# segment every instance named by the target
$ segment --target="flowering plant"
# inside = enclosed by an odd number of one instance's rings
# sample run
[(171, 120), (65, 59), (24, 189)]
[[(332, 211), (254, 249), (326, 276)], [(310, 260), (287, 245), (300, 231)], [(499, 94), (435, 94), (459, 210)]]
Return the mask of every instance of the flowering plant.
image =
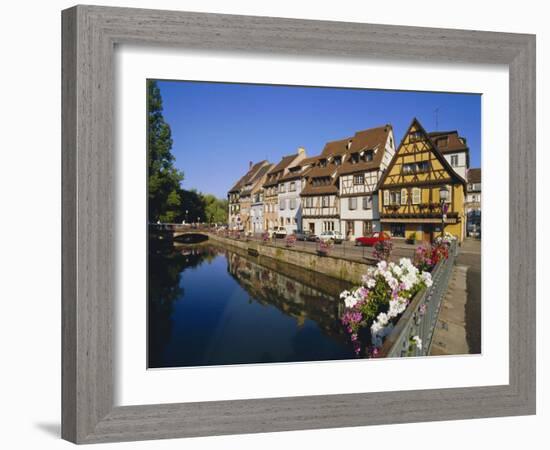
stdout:
[(432, 246), (425, 244), (418, 246), (415, 251), (414, 260), (415, 266), (424, 271), (431, 271), (439, 261), (448, 259), (449, 251), (449, 246), (446, 244), (440, 243)]
[(361, 351), (361, 344), (359, 340), (359, 332), (364, 328), (370, 329), (370, 336), (371, 348), (366, 351), (371, 355), (378, 352), (373, 349), (381, 347), (384, 337), (390, 333), (399, 316), (404, 312), (413, 296), (421, 289), (433, 285), (430, 273), (421, 271), (413, 265), (409, 258), (401, 258), (398, 264), (381, 261), (376, 266), (369, 269), (362, 279), (362, 285), (354, 290), (341, 292), (340, 297), (344, 302), (345, 308), (341, 321), (350, 336), (356, 354), (359, 355)]
[(292, 247), (295, 245), (296, 241), (296, 236), (293, 234), (289, 235), (288, 235), (285, 240), (286, 247)]
[(382, 240), (384, 241), (379, 241), (374, 245), (373, 256), (377, 261), (389, 261), (390, 257), (393, 250), (393, 243), (388, 240)]
[(268, 231), (264, 231), (266, 232), (262, 233), (262, 238), (263, 242), (268, 242), (270, 240), (270, 236)]
[(320, 241), (319, 244), (319, 248), (318, 250), (319, 254), (326, 256), (332, 246), (332, 241), (328, 240), (330, 241)]
[(453, 235), (448, 232), (445, 232), (443, 236), (439, 236), (434, 239), (434, 244), (439, 245), (444, 244), (450, 247), (453, 242), (457, 240), (456, 236)]

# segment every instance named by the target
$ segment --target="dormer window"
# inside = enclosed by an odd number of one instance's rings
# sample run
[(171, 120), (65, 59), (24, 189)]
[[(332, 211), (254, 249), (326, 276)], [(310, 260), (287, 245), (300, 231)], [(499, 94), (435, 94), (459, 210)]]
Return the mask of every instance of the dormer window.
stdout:
[(325, 167), (327, 166), (327, 159), (321, 159), (319, 163), (320, 167), (324, 168)]
[(448, 137), (444, 137), (437, 140), (437, 146), (443, 147), (447, 147), (448, 145)]
[(359, 162), (359, 154), (357, 153), (352, 153), (350, 158), (350, 162), (353, 164), (355, 164)]
[(367, 161), (368, 162), (373, 160), (374, 152), (373, 150), (369, 150), (365, 152), (364, 157), (365, 161)]
[(339, 156), (338, 156), (334, 158), (334, 163), (336, 166), (340, 166), (342, 162), (342, 158)]

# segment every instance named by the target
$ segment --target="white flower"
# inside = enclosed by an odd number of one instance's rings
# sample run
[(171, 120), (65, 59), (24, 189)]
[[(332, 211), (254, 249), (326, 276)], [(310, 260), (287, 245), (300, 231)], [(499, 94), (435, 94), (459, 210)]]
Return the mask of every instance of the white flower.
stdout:
[(357, 304), (358, 300), (357, 298), (351, 295), (347, 297), (346, 297), (344, 301), (346, 307), (348, 308), (352, 308)]
[(377, 319), (378, 323), (380, 323), (380, 325), (385, 326), (388, 324), (389, 320), (389, 319), (386, 313), (381, 312), (378, 316)]
[(375, 287), (376, 283), (376, 280), (373, 278), (371, 278), (367, 281), (366, 285), (368, 288), (372, 288)]
[(345, 290), (343, 291), (342, 291), (340, 295), (340, 299), (344, 299), (348, 297), (350, 294), (350, 292), (346, 290)]
[(421, 277), (423, 281), (427, 287), (431, 287), (433, 283), (433, 281), (430, 273), (428, 272), (422, 272), (421, 275)]
[(383, 271), (385, 271), (387, 267), (387, 265), (386, 261), (379, 261), (377, 265), (378, 270)]
[(417, 349), (421, 350), (422, 348), (422, 341), (420, 337), (418, 336), (414, 336), (410, 339), (412, 339), (416, 345)]

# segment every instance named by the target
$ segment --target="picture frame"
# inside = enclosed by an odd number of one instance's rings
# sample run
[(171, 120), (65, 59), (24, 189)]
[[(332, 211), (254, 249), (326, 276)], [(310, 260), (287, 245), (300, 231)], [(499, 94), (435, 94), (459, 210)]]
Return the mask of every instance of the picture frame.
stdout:
[[(62, 438), (77, 443), (89, 443), (282, 431), (534, 414), (536, 409), (535, 298), (536, 229), (535, 184), (535, 39), (534, 35), (321, 21), (90, 6), (76, 6), (62, 12), (62, 420)], [(421, 61), (448, 61), (472, 64), (499, 64), (509, 66), (510, 105), (509, 118), (510, 174), (508, 182), (510, 195), (509, 376), (508, 385), (389, 392), (346, 394), (130, 406), (114, 406), (113, 360), (115, 257), (114, 211), (116, 207), (114, 161), (114, 49), (119, 44), (171, 46), (197, 50), (217, 50), (350, 58), (415, 59)]]

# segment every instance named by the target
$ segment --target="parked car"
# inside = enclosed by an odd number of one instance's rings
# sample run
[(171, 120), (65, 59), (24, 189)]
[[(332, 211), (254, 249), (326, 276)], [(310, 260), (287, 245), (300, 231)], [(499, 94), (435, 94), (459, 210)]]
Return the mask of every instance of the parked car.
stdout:
[(276, 238), (286, 238), (287, 234), (287, 231), (285, 227), (275, 227), (272, 233), (272, 237), (273, 236)]
[(324, 242), (331, 241), (335, 243), (342, 243), (344, 239), (344, 237), (342, 233), (338, 231), (323, 231), (320, 235), (318, 240)]
[(359, 246), (373, 246), (377, 243), (382, 241), (391, 240), (391, 237), (387, 233), (383, 232), (375, 232), (367, 234), (366, 236), (356, 238), (355, 244)]
[(301, 241), (308, 241), (311, 234), (312, 233), (308, 230), (305, 230), (301, 231), (295, 231), (294, 234), (296, 238), (296, 240)]
[(319, 237), (315, 234), (313, 232), (309, 232), (308, 236), (307, 237), (307, 241), (313, 242), (317, 242), (319, 239)]

